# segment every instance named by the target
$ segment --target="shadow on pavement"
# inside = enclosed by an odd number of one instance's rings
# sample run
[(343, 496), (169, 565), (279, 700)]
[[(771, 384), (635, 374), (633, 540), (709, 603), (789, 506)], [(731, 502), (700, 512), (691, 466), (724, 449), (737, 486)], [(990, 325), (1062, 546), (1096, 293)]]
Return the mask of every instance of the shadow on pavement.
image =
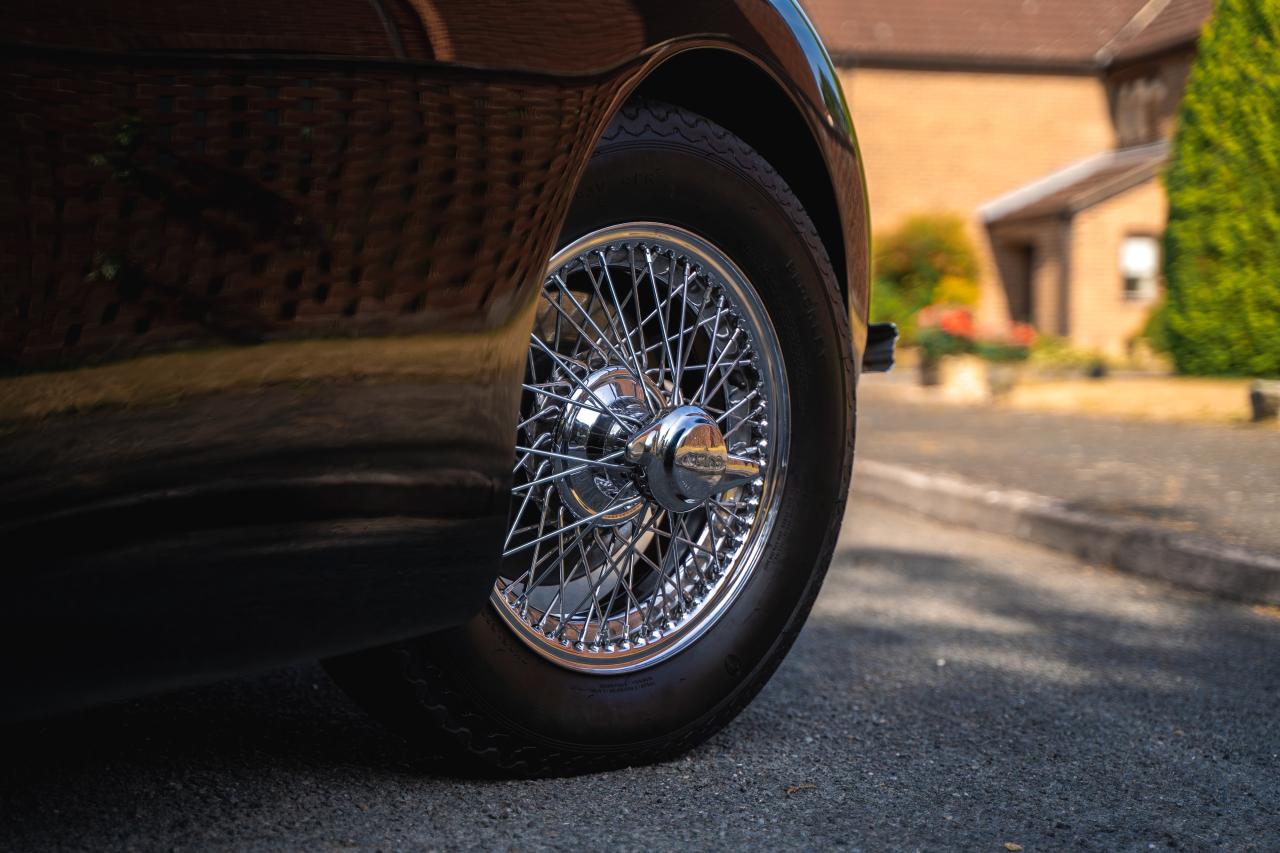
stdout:
[[(636, 847), (628, 822), (616, 819), (620, 805), (643, 811), (657, 847), (726, 846), (996, 849), (1006, 840), (1044, 849), (1195, 849), (1231, 845), (1241, 849), (1275, 849), (1280, 776), (1277, 772), (1280, 624), (1238, 607), (1085, 567), (1002, 540), (910, 520), (901, 532), (839, 549), (823, 594), (788, 660), (754, 704), (729, 728), (684, 760), (577, 780), (471, 783), (423, 768), (402, 741), (370, 722), (314, 665), (1, 730), (0, 848), (82, 847), (465, 846), (572, 846), (589, 824), (597, 846)], [(609, 797), (561, 796), (567, 784), (583, 791), (610, 790)], [(893, 517), (878, 508), (858, 518), (873, 525)]]
[[(958, 557), (901, 547), (855, 547), (839, 551), (832, 577), (790, 659), (759, 703), (781, 739), (789, 731), (821, 732), (826, 768), (842, 767), (844, 810), (815, 812), (809, 829), (822, 833), (822, 822), (860, 814), (891, 836), (968, 850), (1002, 841), (994, 826), (1014, 841), (1098, 849), (1200, 849), (1234, 843), (1245, 849), (1277, 849), (1280, 811), (1280, 723), (1275, 712), (1280, 695), (1280, 624), (1236, 606), (1068, 563), (1066, 558), (1042, 554), (1040, 571), (1027, 573), (1017, 553)], [(810, 697), (778, 717), (779, 699), (789, 694)], [(980, 545), (996, 538), (948, 531), (948, 538)]]

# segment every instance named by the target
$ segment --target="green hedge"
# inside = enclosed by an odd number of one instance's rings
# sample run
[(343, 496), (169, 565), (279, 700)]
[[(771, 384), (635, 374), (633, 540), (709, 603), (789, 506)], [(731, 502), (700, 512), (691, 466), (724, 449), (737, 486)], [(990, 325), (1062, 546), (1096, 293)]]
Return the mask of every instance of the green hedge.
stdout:
[(1280, 375), (1280, 0), (1219, 0), (1215, 15), (1202, 37), (1181, 108), (1172, 163), (1166, 177), (1171, 208), (1165, 241), (1168, 294), (1164, 318), (1169, 349), (1180, 372), (1195, 374), (1244, 375)]
[(966, 232), (964, 220), (954, 215), (923, 214), (909, 217), (890, 233), (877, 235), (873, 251), (873, 276), (871, 311), (873, 320), (897, 323), (904, 343), (916, 342), (915, 313), (941, 298), (950, 304), (972, 305), (978, 299), (976, 253)]

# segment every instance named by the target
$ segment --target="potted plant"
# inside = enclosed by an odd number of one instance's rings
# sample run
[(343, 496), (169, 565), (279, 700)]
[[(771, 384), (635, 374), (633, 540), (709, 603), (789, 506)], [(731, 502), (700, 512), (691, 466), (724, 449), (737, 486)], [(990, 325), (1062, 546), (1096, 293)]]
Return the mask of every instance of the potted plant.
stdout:
[(1006, 334), (1000, 337), (983, 339), (975, 342), (974, 352), (987, 363), (987, 382), (992, 397), (998, 397), (1009, 392), (1017, 383), (1021, 376), (1023, 365), (1027, 361), (1036, 336), (1034, 329), (1026, 323), (1014, 323)]
[(916, 316), (917, 342), (920, 348), (920, 379), (923, 386), (934, 386), (940, 384), (940, 368), (943, 358), (972, 352), (974, 348), (974, 325), (972, 313), (965, 307), (949, 305), (931, 305), (919, 311)]

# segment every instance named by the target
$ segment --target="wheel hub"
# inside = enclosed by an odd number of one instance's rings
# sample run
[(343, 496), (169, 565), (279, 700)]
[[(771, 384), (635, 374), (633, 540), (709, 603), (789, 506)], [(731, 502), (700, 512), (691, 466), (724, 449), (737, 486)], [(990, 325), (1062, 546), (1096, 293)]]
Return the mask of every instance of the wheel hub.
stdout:
[[(553, 467), (561, 476), (556, 482), (561, 499), (568, 510), (578, 519), (600, 515), (596, 522), (599, 526), (615, 526), (632, 520), (644, 510), (644, 499), (639, 495), (609, 511), (633, 479), (631, 471), (595, 464), (603, 457), (625, 450), (631, 431), (626, 428), (625, 423), (644, 423), (651, 415), (645, 400), (645, 390), (630, 370), (622, 367), (606, 367), (591, 374), (571, 397), (575, 404), (567, 407), (558, 429), (560, 454), (574, 459), (557, 458)], [(649, 393), (656, 394), (657, 390), (650, 384)], [(603, 413), (601, 406), (615, 416)]]
[(699, 407), (686, 405), (672, 409), (635, 435), (627, 444), (627, 459), (636, 465), (647, 493), (660, 505), (674, 513), (689, 512), (713, 495), (747, 483), (759, 476), (762, 467), (754, 461), (730, 454), (716, 421)]
[[(579, 520), (591, 518), (599, 526), (616, 526), (632, 520), (643, 512), (647, 498), (672, 513), (689, 513), (710, 497), (756, 479), (762, 470), (758, 462), (731, 454), (715, 419), (695, 405), (668, 407), (654, 419), (645, 399), (663, 401), (663, 394), (646, 378), (640, 381), (628, 367), (611, 366), (593, 372), (572, 396), (558, 429), (560, 457), (555, 460), (557, 488), (566, 507)], [(628, 500), (622, 494), (633, 482), (641, 493)], [(648, 423), (639, 430), (628, 429), (628, 423)], [(601, 459), (627, 463), (601, 466)]]

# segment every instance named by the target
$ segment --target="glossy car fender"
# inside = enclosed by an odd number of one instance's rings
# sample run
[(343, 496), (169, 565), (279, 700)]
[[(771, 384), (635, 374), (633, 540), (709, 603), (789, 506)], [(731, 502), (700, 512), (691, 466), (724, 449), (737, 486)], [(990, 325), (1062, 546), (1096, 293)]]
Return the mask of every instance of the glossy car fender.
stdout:
[(398, 639), (459, 622), (479, 608), (496, 573), (507, 506), (515, 417), (535, 294), (583, 168), (615, 110), (681, 56), (733, 56), (773, 81), (808, 132), (795, 151), (819, 151), (830, 215), (823, 235), (848, 296), (857, 359), (866, 339), (867, 229), (865, 194), (852, 126), (829, 60), (799, 7), (781, 0), (713, 0), (696, 4), (361, 0), (265, 0), (6, 3), (0, 86), (0, 530), (5, 546), (0, 593), (0, 717), (44, 712)]

